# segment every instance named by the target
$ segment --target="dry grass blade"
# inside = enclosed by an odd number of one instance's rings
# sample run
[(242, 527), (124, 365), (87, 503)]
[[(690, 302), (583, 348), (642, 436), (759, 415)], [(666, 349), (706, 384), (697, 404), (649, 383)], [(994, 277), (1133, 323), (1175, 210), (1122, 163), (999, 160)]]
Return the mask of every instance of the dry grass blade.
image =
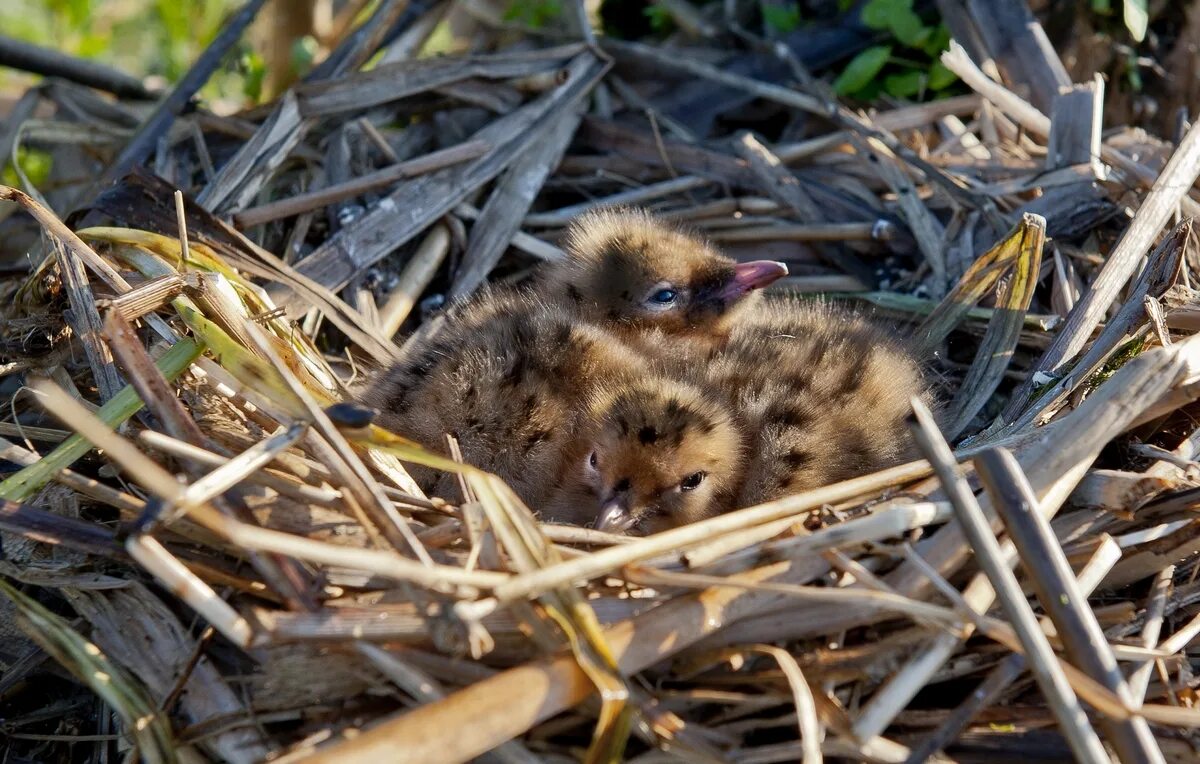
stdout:
[[(1045, 220), (1032, 215), (1024, 219), (1004, 238), (976, 260), (950, 293), (942, 299), (916, 330), (922, 352), (927, 353), (933, 352), (983, 298), (996, 287), (1005, 274), (1036, 257), (1040, 264), (1041, 244), (1044, 240)], [(992, 312), (990, 321), (995, 322), (998, 316)]]
[(1160, 296), (1176, 281), (1189, 244), (1194, 245), (1193, 231), (1194, 220), (1190, 218), (1179, 223), (1151, 254), (1148, 263), (1129, 292), (1129, 297), (1076, 364), (1047, 390), (1029, 389), (1029, 396), (1038, 395), (1031, 406), (1020, 390), (1014, 393), (1003, 414), (1006, 420), (1013, 420), (1012, 430), (1028, 427), (1044, 412), (1058, 404), (1089, 377), (1141, 321), (1144, 314), (1143, 301), (1146, 296)]
[[(1071, 572), (1070, 566), (1047, 521), (1035, 511), (1036, 500), (1026, 478), (1010, 453), (1001, 448), (984, 452), (973, 459), (982, 480), (1016, 547), (1023, 566), (1029, 574), (1040, 602), (1049, 615), (1073, 662), (1094, 679), (1102, 683), (1128, 706), (1135, 706), (1136, 702), (1119, 668), (1096, 617)], [(1155, 762), (1165, 761), (1144, 719), (1133, 718), (1120, 723), (1103, 719), (1099, 723), (1121, 759)]]
[(1004, 258), (1011, 270), (1008, 278), (1001, 278), (996, 296), (996, 308), (983, 339), (952, 406), (952, 410), (946, 430), (946, 436), (952, 439), (962, 432), (995, 392), (1010, 364), (1019, 339), (1026, 312), (1034, 295), (1041, 264), (1046, 221), (1038, 216), (1027, 213), (1018, 227), (1018, 238), (1004, 241), (1013, 248)]
[(97, 647), (70, 628), (69, 624), (0, 578), (0, 592), (12, 601), (20, 613), (22, 629), (60, 664), (87, 686), (111, 708), (119, 714), (125, 727), (137, 743), (139, 754), (152, 764), (171, 764), (179, 760), (178, 752), (168, 721), (147, 696), (144, 688), (109, 660)]
[(960, 523), (978, 556), (979, 563), (991, 581), (1000, 601), (1026, 649), (1031, 668), (1078, 761), (1103, 764), (1109, 760), (1103, 746), (1090, 725), (1077, 697), (1059, 668), (1056, 658), (1006, 561), (987, 519), (966, 482), (958, 472), (953, 454), (938, 431), (931, 412), (917, 399), (913, 403), (917, 423), (913, 425), (914, 438), (933, 466), (956, 511)]
[[(634, 709), (630, 702), (630, 689), (607, 642), (594, 612), (577, 590), (568, 585), (540, 597), (546, 612), (562, 631), (576, 660), (600, 694), (601, 710), (585, 761), (590, 764), (621, 761), (632, 722)], [(464, 477), (488, 517), (489, 523), (519, 572), (530, 573), (558, 561), (559, 556), (541, 533), (532, 514), (506, 485), (492, 476), (465, 472)]]

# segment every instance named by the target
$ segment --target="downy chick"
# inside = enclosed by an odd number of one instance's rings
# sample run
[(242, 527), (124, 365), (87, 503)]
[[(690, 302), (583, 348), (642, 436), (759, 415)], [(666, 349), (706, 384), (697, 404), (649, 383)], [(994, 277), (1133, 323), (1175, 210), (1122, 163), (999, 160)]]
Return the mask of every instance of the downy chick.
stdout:
[(739, 263), (725, 256), (702, 239), (638, 209), (605, 209), (583, 215), (569, 227), (566, 244), (568, 258), (546, 267), (534, 288), (548, 300), (561, 302), (586, 319), (619, 333), (626, 339), (640, 345), (649, 331), (708, 344), (719, 340), (758, 302), (759, 290), (787, 274), (785, 264), (767, 260)]
[(682, 382), (656, 376), (627, 384), (606, 386), (595, 393), (575, 438), (566, 450), (555, 482), (559, 489), (546, 506), (546, 519), (569, 522), (611, 532), (651, 533), (692, 522), (728, 509), (737, 496), (744, 460), (744, 434), (719, 396)]
[(709, 355), (704, 368), (707, 383), (724, 392), (750, 436), (748, 461), (736, 506), (748, 506), (844, 480), (895, 464), (912, 455), (906, 423), (914, 396), (930, 400), (930, 390), (917, 360), (899, 339), (863, 315), (819, 302), (792, 297), (766, 301), (750, 319), (738, 324), (723, 347)]
[[(646, 373), (647, 361), (610, 332), (579, 321), (573, 314), (522, 292), (503, 290), (481, 296), (459, 315), (453, 315), (434, 340), (411, 349), (407, 356), (375, 379), (361, 398), (379, 411), (378, 423), (439, 453), (446, 453), (445, 433), (457, 438), (465, 462), (500, 475), (534, 509), (544, 500), (563, 453), (592, 394), (602, 385), (615, 385)], [(450, 495), (456, 479), (439, 471), (413, 465), (413, 478), (435, 495)]]
[(550, 505), (569, 521), (613, 532), (648, 533), (692, 522), (855, 477), (898, 463), (911, 456), (906, 424), (911, 397), (930, 398), (918, 361), (898, 341), (865, 316), (821, 303), (787, 298), (767, 301), (733, 329), (724, 345), (706, 350), (692, 345), (659, 362), (686, 382), (646, 383), (615, 398), (600, 398), (591, 416), (591, 429), (584, 428), (562, 479), (563, 491)]

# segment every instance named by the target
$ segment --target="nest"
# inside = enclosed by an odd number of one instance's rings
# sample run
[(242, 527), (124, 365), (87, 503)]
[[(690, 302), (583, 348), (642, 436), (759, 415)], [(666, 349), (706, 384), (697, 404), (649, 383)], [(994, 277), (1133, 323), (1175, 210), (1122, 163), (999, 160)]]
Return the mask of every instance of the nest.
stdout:
[[(1099, 134), (1104, 90), (1097, 81), (1058, 93), (1052, 52), (1005, 63), (1005, 85), (985, 75), (956, 43), (942, 60), (965, 84), (963, 96), (859, 112), (841, 103), (783, 46), (771, 47), (755, 77), (710, 65), (696, 48), (673, 52), (634, 42), (486, 34), (488, 51), (422, 60), (411, 56), (446, 8), (385, 3), (310, 75), (267, 107), (232, 118), (183, 108), (254, 11), (247, 8), (154, 111), (56, 80), (29, 93), (0, 132), (0, 146), (39, 141), (88, 171), (46, 193), (5, 188), (7, 243), (30, 242), (5, 280), (2, 530), (0, 715), (13, 760), (104, 760), (121, 752), (151, 761), (606, 760), (743, 762), (1099, 759), (1106, 743), (1125, 760), (1190, 760), (1199, 719), (1189, 644), (1200, 631), (1196, 400), (1200, 395), (1196, 252), (1190, 217), (1199, 206), (1200, 127), (1171, 144), (1131, 129)], [(700, 229), (732, 253), (788, 260), (793, 272), (780, 288), (852, 301), (911, 329), (941, 382), (946, 411), (940, 430), (922, 410), (911, 428), (925, 459), (640, 539), (542, 523), (499, 479), (382, 430), (346, 399), (352, 382), (398, 357), (406, 338), (435, 330), (437, 305), (559, 257), (562, 226), (587, 208), (637, 204)], [(751, 103), (786, 134), (770, 142), (704, 117), (709, 98), (725, 113)], [(424, 496), (405, 470), (416, 462), (459, 474), (456, 496)], [(54, 119), (28, 118), (46, 103)]]

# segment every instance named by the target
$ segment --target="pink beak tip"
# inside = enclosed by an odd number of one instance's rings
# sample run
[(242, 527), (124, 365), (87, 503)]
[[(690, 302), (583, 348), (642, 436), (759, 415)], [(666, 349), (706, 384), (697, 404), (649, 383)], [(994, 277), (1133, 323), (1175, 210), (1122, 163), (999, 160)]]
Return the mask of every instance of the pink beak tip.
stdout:
[(785, 263), (777, 261), (760, 260), (741, 263), (734, 266), (734, 276), (729, 286), (731, 292), (737, 294), (744, 294), (755, 289), (763, 288), (788, 275), (789, 269)]

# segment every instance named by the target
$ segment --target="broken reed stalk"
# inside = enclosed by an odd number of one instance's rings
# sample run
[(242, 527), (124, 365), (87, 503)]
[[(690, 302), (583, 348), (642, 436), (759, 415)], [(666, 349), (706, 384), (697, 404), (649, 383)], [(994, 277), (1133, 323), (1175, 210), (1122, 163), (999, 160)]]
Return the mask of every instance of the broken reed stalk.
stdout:
[[(991, 705), (1023, 674), (1029, 664), (1024, 654), (1013, 653), (998, 664), (966, 699), (938, 727), (915, 746), (904, 764), (920, 764), (955, 740), (978, 713)], [(1076, 580), (1085, 597), (1090, 595), (1101, 583), (1106, 575), (1121, 558), (1121, 549), (1111, 538), (1106, 536)]]
[[(1157, 646), (1161, 633), (1167, 596), (1172, 587), (1173, 577), (1176, 569), (1174, 565), (1169, 565), (1156, 575), (1149, 595), (1142, 635), (1142, 645), (1148, 648)], [(1155, 661), (1148, 661), (1131, 675), (1129, 681), (1131, 692), (1136, 705), (1144, 702), (1151, 675), (1155, 665)]]
[[(1100, 626), (1071, 570), (1070, 565), (1049, 524), (1036, 510), (1037, 501), (1020, 467), (1008, 451), (1000, 448), (986, 451), (973, 458), (976, 469), (1017, 550), (1019, 558), (1033, 584), (1038, 600), (1053, 622), (1072, 662), (1119, 697), (1127, 706), (1137, 705)], [(1102, 717), (1098, 722), (1107, 739), (1124, 761), (1164, 762), (1163, 757), (1144, 718), (1113, 720)]]
[(188, 505), (186, 488), (164, 469), (110, 429), (108, 424), (50, 383), (39, 383), (34, 386), (47, 399), (48, 410), (78, 432), (89, 449), (93, 443), (168, 507), (178, 506), (192, 519), (236, 546), (255, 551), (272, 552), (322, 564), (369, 571), (376, 575), (412, 583), (437, 591), (454, 591), (461, 586), (470, 589), (490, 589), (510, 578), (507, 574), (484, 571), (467, 571), (447, 565), (428, 565), (408, 560), (390, 552), (348, 548), (311, 540), (307, 538), (247, 525), (222, 515), (203, 503)]
[(339, 184), (327, 186), (318, 190), (300, 194), (245, 210), (234, 215), (234, 223), (243, 230), (262, 224), (312, 211), (377, 190), (390, 186), (401, 180), (412, 178), (481, 157), (490, 149), (489, 144), (478, 140), (471, 140), (455, 146), (402, 162)]
[(1005, 612), (1025, 647), (1031, 669), (1077, 760), (1093, 764), (1106, 764), (1109, 760), (1102, 743), (1090, 725), (1078, 699), (1060, 668), (1053, 651), (1026, 599), (974, 494), (959, 473), (953, 453), (938, 431), (932, 414), (919, 399), (913, 398), (913, 406), (916, 419), (911, 429), (914, 438), (936, 473), (954, 508), (960, 525), (976, 553), (979, 564), (987, 575)]
[(433, 225), (405, 266), (398, 278), (398, 282), (379, 312), (379, 325), (381, 333), (388, 337), (394, 336), (411, 313), (421, 295), (432, 281), (450, 249), (450, 231), (444, 223)]

